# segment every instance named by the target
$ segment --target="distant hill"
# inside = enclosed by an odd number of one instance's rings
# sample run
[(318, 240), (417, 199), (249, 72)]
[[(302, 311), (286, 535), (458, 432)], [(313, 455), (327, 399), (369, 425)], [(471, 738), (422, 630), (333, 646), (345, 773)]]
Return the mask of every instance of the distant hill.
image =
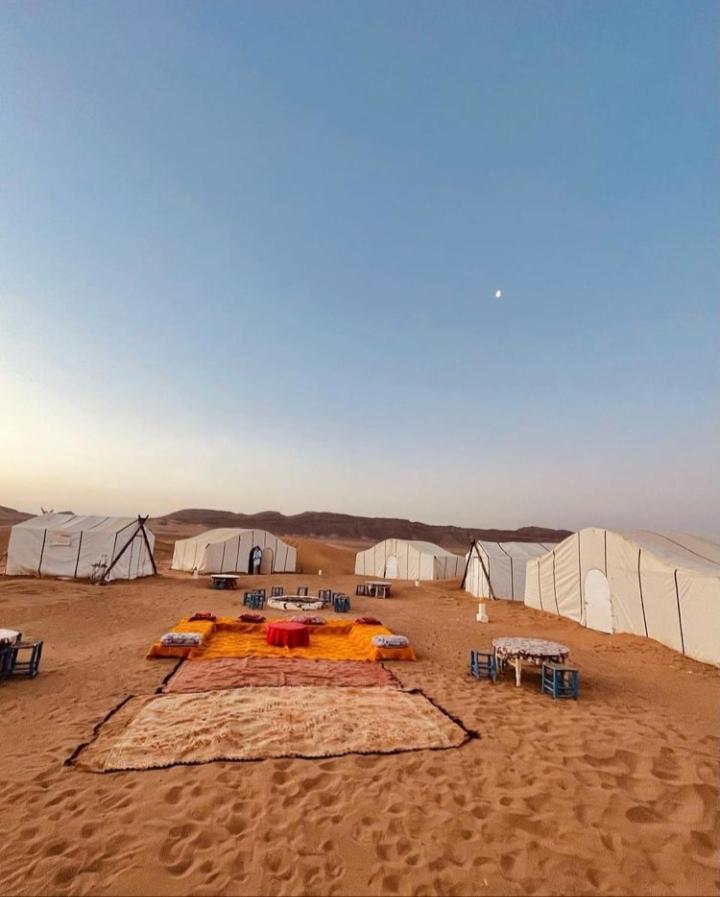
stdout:
[(206, 509), (183, 509), (150, 521), (154, 528), (169, 527), (183, 524), (209, 528), (232, 527), (265, 529), (280, 535), (376, 542), (392, 537), (433, 542), (451, 550), (466, 550), (473, 538), (495, 541), (558, 542), (570, 535), (571, 531), (529, 526), (514, 530), (470, 528), (447, 525), (432, 525), (405, 519), (365, 517), (325, 512), (306, 512), (289, 516), (273, 511), (248, 514)]
[(10, 526), (28, 519), (37, 515), (19, 511), (11, 508), (0, 505), (0, 526)]

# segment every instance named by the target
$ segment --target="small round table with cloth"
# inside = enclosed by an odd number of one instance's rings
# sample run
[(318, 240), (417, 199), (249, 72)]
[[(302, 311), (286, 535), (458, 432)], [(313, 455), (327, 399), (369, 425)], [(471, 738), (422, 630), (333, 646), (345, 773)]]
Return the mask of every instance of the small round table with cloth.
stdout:
[(522, 663), (526, 662), (538, 666), (545, 662), (554, 662), (561, 663), (565, 661), (570, 653), (568, 647), (559, 643), (542, 639), (521, 637), (501, 637), (493, 640), (492, 644), (495, 654), (497, 664), (499, 671), (506, 662), (514, 667), (516, 676), (516, 687), (521, 685), (521, 677)]
[(309, 630), (307, 626), (301, 623), (286, 621), (269, 623), (267, 627), (266, 638), (267, 643), (274, 646), (291, 648), (298, 647), (309, 647)]

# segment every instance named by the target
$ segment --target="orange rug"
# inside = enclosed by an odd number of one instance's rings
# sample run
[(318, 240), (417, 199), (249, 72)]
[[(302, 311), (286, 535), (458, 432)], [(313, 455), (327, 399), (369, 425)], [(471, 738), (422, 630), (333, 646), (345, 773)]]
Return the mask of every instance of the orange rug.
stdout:
[(188, 647), (164, 646), (158, 641), (151, 646), (148, 657), (187, 657), (192, 660), (206, 660), (228, 657), (240, 658), (249, 656), (275, 658), (293, 657), (311, 660), (337, 660), (341, 661), (416, 660), (412, 647), (398, 648), (376, 648), (372, 643), (372, 637), (378, 634), (387, 635), (392, 633), (382, 625), (357, 624), (351, 621), (330, 618), (325, 625), (311, 628), (309, 647), (285, 648), (268, 645), (265, 639), (266, 624), (248, 624), (229, 618), (220, 618), (214, 623), (197, 623), (184, 619), (170, 631), (175, 632), (198, 631), (204, 636), (200, 647)]
[(397, 681), (391, 672), (378, 663), (352, 661), (338, 662), (321, 660), (313, 661), (290, 657), (281, 659), (256, 657), (236, 658), (223, 657), (200, 663), (184, 662), (172, 675), (163, 689), (164, 693), (183, 693), (255, 686), (277, 687), (286, 686), (309, 686), (364, 687), (397, 685)]

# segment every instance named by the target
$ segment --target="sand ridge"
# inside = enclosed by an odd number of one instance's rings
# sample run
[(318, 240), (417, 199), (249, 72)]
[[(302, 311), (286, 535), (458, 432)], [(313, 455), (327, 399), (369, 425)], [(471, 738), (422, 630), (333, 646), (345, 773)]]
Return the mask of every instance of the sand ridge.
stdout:
[[(228, 616), (242, 612), (237, 594), (211, 591), (206, 580), (173, 575), (99, 588), (80, 583), (11, 579), (0, 581), (0, 611), (4, 623), (46, 640), (42, 672), (38, 680), (5, 682), (0, 688), (4, 724), (14, 737), (0, 740), (4, 834), (1, 894), (569, 894), (718, 894), (720, 695), (718, 672), (641, 638), (605, 635), (505, 602), (490, 604), (490, 625), (475, 624), (476, 603), (451, 583), (399, 584), (389, 601), (353, 597), (353, 614), (371, 614), (410, 637), (419, 657), (414, 664), (388, 664), (405, 688), (418, 688), (483, 737), (455, 750), (320, 759), (283, 759), (95, 775), (62, 764), (111, 709), (130, 695), (152, 695), (176, 662), (144, 659), (148, 644), (173, 621), (201, 609)], [(494, 686), (469, 678), (466, 653), (499, 635), (536, 635), (568, 643), (581, 670), (581, 700), (561, 704), (538, 694), (536, 677), (529, 672), (517, 690), (509, 679)], [(327, 585), (354, 593), (354, 577), (304, 577), (311, 589)], [(298, 577), (261, 578), (257, 584), (294, 586)]]

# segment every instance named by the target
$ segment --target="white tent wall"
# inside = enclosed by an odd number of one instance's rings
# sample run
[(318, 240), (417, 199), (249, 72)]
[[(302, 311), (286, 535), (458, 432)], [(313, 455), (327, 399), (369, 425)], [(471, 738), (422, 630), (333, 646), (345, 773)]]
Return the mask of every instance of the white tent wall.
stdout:
[(97, 517), (68, 514), (48, 514), (17, 524), (11, 531), (6, 569), (7, 575), (29, 575), (77, 578), (90, 578), (95, 572), (95, 565), (104, 562), (107, 566), (106, 582), (119, 579), (132, 579), (153, 574), (155, 570), (152, 554), (155, 536), (144, 527), (144, 520), (137, 518)]
[(525, 599), (527, 605), (567, 617), (583, 625), (588, 624), (585, 589), (588, 573), (601, 580), (600, 573), (607, 579), (613, 630), (648, 637), (699, 661), (720, 664), (720, 554), (720, 543), (687, 534), (669, 534), (644, 531), (611, 531), (589, 527), (563, 541), (550, 555), (528, 562)]
[(172, 569), (190, 572), (196, 569), (201, 573), (228, 573), (232, 572), (245, 573), (249, 572), (250, 554), (253, 548), (258, 546), (264, 551), (268, 549), (272, 552), (272, 573), (292, 572), (296, 570), (297, 555), (296, 549), (269, 532), (262, 530), (251, 530), (232, 528), (224, 528), (204, 532), (185, 540), (178, 540), (175, 544), (173, 556)]
[(463, 557), (454, 555), (447, 555), (435, 559), (435, 576), (439, 579), (447, 579), (460, 577), (463, 573), (465, 564)]
[[(114, 579), (134, 579), (149, 574), (145, 572), (151, 566), (145, 541), (141, 532), (131, 530), (127, 533), (122, 533), (118, 539), (115, 548), (116, 557), (129, 540), (129, 545), (108, 575), (106, 581), (110, 581)], [(154, 536), (151, 540), (151, 534), (146, 531), (151, 548), (154, 544)]]
[(694, 573), (677, 570), (677, 592), (682, 624), (682, 634), (685, 654), (703, 662), (720, 665), (720, 650), (718, 646), (720, 629), (720, 577), (713, 581)]
[[(537, 608), (542, 610), (539, 582), (539, 559), (535, 558), (528, 561), (526, 565), (525, 598), (525, 605)], [(554, 561), (554, 551), (553, 553), (553, 563)]]
[(644, 607), (640, 585), (639, 567), (640, 555), (638, 547), (611, 531), (605, 533), (607, 563), (605, 571), (613, 598), (613, 615), (615, 630), (619, 632), (626, 632), (646, 635)]
[[(413, 580), (429, 580), (451, 578), (461, 575), (465, 563), (462, 558), (430, 543), (418, 542), (392, 538), (383, 541), (367, 549), (356, 554), (355, 571), (356, 575)], [(394, 576), (391, 571), (395, 563), (393, 559), (397, 559), (397, 572)]]
[(476, 549), (482, 557), (482, 564), (474, 548), (471, 551), (470, 556), (467, 561), (467, 570), (465, 580), (465, 590), (474, 596), (480, 598), (490, 597), (489, 583), (486, 575), (487, 565), (487, 557), (485, 552), (480, 546)]
[(489, 597), (524, 601), (527, 560), (536, 556), (545, 555), (551, 547), (543, 543), (530, 543), (512, 542), (504, 543), (476, 540), (466, 558), (465, 589), (476, 597), (484, 598)]

